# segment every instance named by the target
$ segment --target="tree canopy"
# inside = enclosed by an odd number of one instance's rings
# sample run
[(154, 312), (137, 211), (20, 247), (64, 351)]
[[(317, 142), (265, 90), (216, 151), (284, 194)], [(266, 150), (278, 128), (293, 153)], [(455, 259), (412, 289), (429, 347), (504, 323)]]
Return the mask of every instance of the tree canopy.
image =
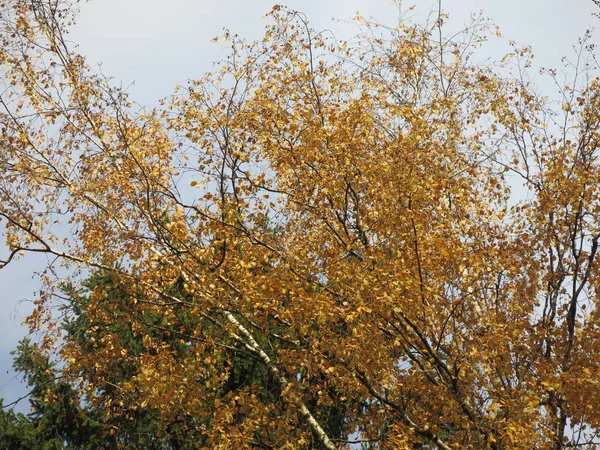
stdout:
[[(48, 391), (41, 404), (73, 399), (74, 417), (92, 410), (91, 424), (124, 448), (179, 441), (180, 448), (344, 448), (533, 449), (597, 448), (600, 425), (600, 329), (598, 248), (600, 203), (599, 162), (600, 82), (593, 72), (594, 49), (583, 41), (567, 85), (549, 70), (559, 87), (560, 102), (536, 92), (529, 73), (531, 50), (517, 47), (498, 64), (476, 64), (476, 51), (496, 30), (477, 20), (463, 32), (446, 38), (443, 14), (426, 24), (400, 20), (393, 28), (357, 17), (358, 36), (348, 41), (311, 29), (305, 15), (276, 5), (270, 15), (263, 41), (249, 42), (226, 31), (231, 53), (210, 73), (182, 85), (160, 108), (148, 111), (132, 103), (125, 92), (89, 67), (64, 36), (76, 14), (76, 3), (60, 0), (0, 1), (0, 216), (7, 248), (0, 267), (31, 252), (47, 254), (49, 263), (41, 278), (45, 285), (27, 322), (44, 336), (35, 352), (42, 360), (57, 348), (58, 367), (65, 391)], [(64, 296), (64, 273), (76, 283)], [(135, 441), (145, 426), (148, 441)]]

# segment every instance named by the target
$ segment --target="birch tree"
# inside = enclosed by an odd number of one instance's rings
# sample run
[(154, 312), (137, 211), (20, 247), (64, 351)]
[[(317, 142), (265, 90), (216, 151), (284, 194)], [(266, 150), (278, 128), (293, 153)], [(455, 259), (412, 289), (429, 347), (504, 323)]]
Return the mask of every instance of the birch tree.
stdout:
[[(149, 407), (160, 411), (165, 428), (179, 417), (191, 418), (204, 448), (347, 448), (354, 444), (372, 448), (509, 449), (595, 448), (600, 417), (598, 281), (598, 82), (584, 63), (594, 52), (584, 46), (574, 67), (575, 82), (561, 88), (559, 105), (537, 94), (527, 80), (529, 49), (517, 48), (497, 65), (476, 65), (473, 54), (495, 30), (477, 21), (460, 34), (445, 38), (443, 15), (424, 25), (401, 20), (392, 28), (357, 17), (358, 35), (348, 42), (311, 28), (305, 15), (276, 5), (269, 16), (264, 40), (252, 43), (226, 31), (231, 52), (214, 71), (182, 85), (159, 109), (148, 111), (129, 101), (127, 94), (91, 69), (65, 38), (77, 5), (60, 0), (4, 1), (1, 14), (0, 210), (6, 245), (2, 267), (29, 253), (45, 253), (49, 261), (30, 327), (44, 332), (43, 349), (58, 347), (65, 374), (92, 405), (113, 366), (135, 367), (135, 377), (114, 387), (104, 406), (116, 417)], [(123, 295), (108, 305), (103, 287), (93, 288), (84, 307), (91, 323), (123, 322), (141, 339), (142, 348), (130, 349), (110, 326), (90, 329), (87, 335), (97, 352), (84, 351), (80, 341), (61, 340), (57, 291), (61, 272), (82, 276), (97, 270), (112, 274)], [(235, 355), (242, 352), (260, 367), (263, 375), (228, 390)], [(148, 332), (148, 316), (153, 326), (178, 339), (165, 341)], [(79, 377), (87, 370), (100, 374), (93, 380)]]

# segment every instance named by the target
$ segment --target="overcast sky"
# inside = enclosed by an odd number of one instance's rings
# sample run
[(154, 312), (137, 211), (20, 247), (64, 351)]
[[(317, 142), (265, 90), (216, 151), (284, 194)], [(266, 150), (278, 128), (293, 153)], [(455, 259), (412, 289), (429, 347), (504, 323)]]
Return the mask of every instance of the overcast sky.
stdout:
[[(148, 107), (155, 107), (159, 100), (171, 94), (176, 83), (198, 77), (211, 68), (213, 62), (225, 56), (222, 45), (211, 43), (211, 38), (220, 33), (224, 27), (250, 40), (262, 38), (265, 22), (262, 16), (276, 3), (271, 0), (92, 0), (80, 4), (81, 12), (76, 25), (68, 37), (78, 45), (77, 51), (86, 56), (93, 67), (100, 63), (103, 74), (114, 77), (114, 83), (128, 87), (133, 100)], [(506, 39), (512, 39), (523, 45), (531, 45), (536, 56), (535, 65), (543, 67), (560, 67), (560, 57), (572, 55), (572, 47), (588, 28), (598, 26), (594, 42), (600, 42), (600, 20), (591, 15), (597, 9), (591, 0), (443, 0), (443, 8), (450, 16), (449, 28), (457, 30), (468, 21), (471, 14), (481, 11), (498, 26)], [(0, 395), (8, 403), (25, 392), (23, 384), (14, 379), (10, 352), (28, 331), (19, 324), (31, 308), (26, 299), (32, 299), (37, 286), (31, 272), (43, 269), (43, 259), (27, 258), (0, 271), (0, 282), (3, 289), (0, 299)], [(396, 23), (397, 9), (388, 0), (291, 0), (279, 2), (294, 9), (305, 12), (314, 29), (331, 29), (339, 37), (348, 36), (348, 28), (330, 19), (349, 19), (358, 11), (381, 22), (392, 24)], [(437, 0), (414, 0), (402, 3), (404, 9), (418, 2), (418, 14), (423, 16), (437, 8)], [(491, 43), (485, 50), (493, 60), (502, 56), (503, 46)]]

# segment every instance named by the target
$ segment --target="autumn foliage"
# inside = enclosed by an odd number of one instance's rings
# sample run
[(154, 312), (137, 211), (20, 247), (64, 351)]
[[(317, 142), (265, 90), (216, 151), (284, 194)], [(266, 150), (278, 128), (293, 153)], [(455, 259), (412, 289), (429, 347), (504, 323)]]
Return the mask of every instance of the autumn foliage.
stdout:
[[(49, 263), (30, 326), (44, 332), (43, 349), (57, 348), (64, 375), (88, 403), (104, 409), (107, 434), (115, 432), (109, 418), (135, 421), (151, 410), (163, 424), (156, 433), (184, 433), (197, 448), (346, 448), (533, 449), (596, 448), (600, 422), (600, 283), (597, 252), (600, 235), (600, 171), (599, 162), (600, 82), (585, 67), (585, 43), (573, 72), (576, 81), (562, 88), (559, 104), (538, 94), (527, 80), (529, 50), (517, 48), (498, 65), (476, 65), (476, 50), (495, 31), (479, 21), (454, 38), (444, 38), (444, 16), (422, 25), (402, 21), (394, 28), (356, 18), (358, 36), (348, 42), (310, 28), (304, 15), (278, 6), (272, 10), (263, 41), (250, 43), (226, 32), (232, 53), (211, 73), (183, 85), (157, 110), (147, 111), (130, 102), (126, 94), (88, 67), (65, 38), (75, 5), (58, 0), (6, 1), (0, 9), (0, 215), (6, 244), (2, 266), (31, 251), (47, 253)], [(106, 280), (69, 293), (85, 316), (82, 335), (63, 337), (60, 280), (66, 274), (76, 283), (94, 273)], [(118, 445), (136, 448), (124, 438)]]

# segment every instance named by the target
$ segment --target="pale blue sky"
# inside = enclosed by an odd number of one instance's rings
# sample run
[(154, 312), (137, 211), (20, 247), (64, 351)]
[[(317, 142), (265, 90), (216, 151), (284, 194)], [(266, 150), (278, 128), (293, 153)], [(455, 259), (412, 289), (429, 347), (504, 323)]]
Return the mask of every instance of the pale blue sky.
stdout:
[[(79, 44), (78, 51), (87, 57), (92, 66), (102, 62), (102, 73), (114, 77), (115, 84), (132, 85), (129, 90), (133, 100), (149, 107), (157, 106), (158, 100), (171, 94), (176, 83), (198, 77), (211, 68), (212, 62), (224, 56), (222, 46), (210, 42), (225, 27), (248, 39), (261, 38), (265, 23), (261, 16), (270, 10), (275, 2), (270, 0), (93, 0), (80, 4), (81, 12), (76, 26), (70, 34), (70, 39)], [(450, 28), (458, 29), (467, 22), (471, 13), (481, 11), (499, 26), (505, 37), (524, 45), (531, 44), (536, 57), (535, 65), (558, 68), (561, 56), (570, 55), (573, 45), (589, 26), (600, 27), (600, 20), (592, 16), (596, 8), (591, 0), (443, 0), (443, 8), (450, 16)], [(43, 268), (44, 259), (31, 257), (0, 271), (0, 282), (4, 290), (0, 302), (0, 395), (8, 402), (25, 392), (23, 385), (15, 380), (11, 369), (12, 359), (9, 353), (27, 330), (19, 324), (30, 309), (30, 303), (21, 300), (34, 298), (37, 283), (32, 278), (32, 272)], [(306, 13), (313, 27), (317, 29), (329, 28), (339, 36), (347, 35), (349, 29), (331, 21), (332, 17), (348, 20), (356, 11), (385, 23), (395, 24), (396, 10), (389, 0), (292, 0), (281, 3)], [(420, 16), (438, 8), (435, 0), (404, 2), (404, 9), (416, 2)], [(504, 46), (492, 43), (483, 50), (492, 59), (501, 57)], [(546, 88), (547, 84), (541, 81), (540, 87)], [(597, 35), (594, 42), (600, 42)]]

